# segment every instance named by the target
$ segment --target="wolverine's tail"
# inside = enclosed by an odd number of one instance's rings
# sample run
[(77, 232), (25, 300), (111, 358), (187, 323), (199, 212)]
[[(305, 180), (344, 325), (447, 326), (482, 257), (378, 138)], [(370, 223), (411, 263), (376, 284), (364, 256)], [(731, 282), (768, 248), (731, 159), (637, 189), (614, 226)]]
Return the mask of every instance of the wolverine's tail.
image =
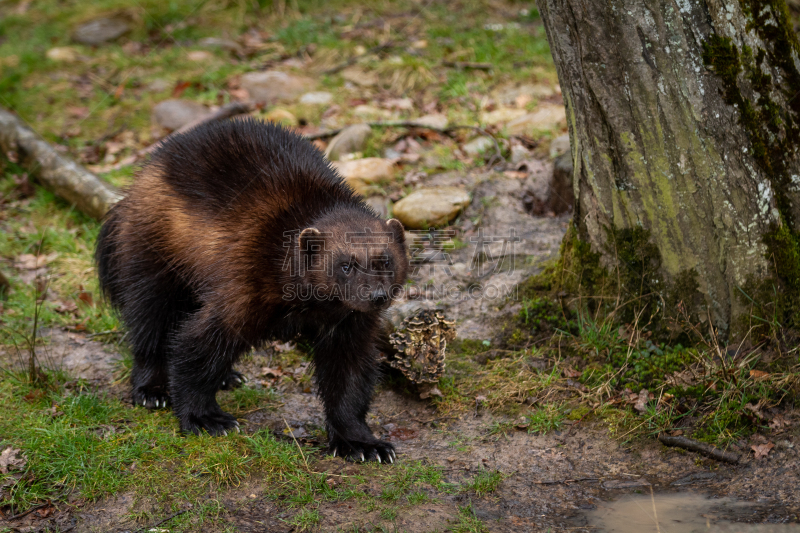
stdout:
[(115, 308), (119, 304), (120, 288), (117, 240), (120, 220), (119, 221), (117, 206), (113, 206), (107, 214), (97, 238), (94, 258), (100, 283), (100, 288)]

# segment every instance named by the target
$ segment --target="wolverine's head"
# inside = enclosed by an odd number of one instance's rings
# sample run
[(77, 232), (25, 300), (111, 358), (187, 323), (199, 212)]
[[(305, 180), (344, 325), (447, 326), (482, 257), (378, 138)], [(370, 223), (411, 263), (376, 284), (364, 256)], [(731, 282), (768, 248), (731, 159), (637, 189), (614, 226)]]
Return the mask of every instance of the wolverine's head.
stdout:
[(359, 211), (336, 212), (317, 221), (314, 226), (304, 229), (299, 236), (299, 256), (306, 271), (306, 280), (310, 283), (314, 298), (338, 302), (350, 309), (363, 312), (386, 309), (401, 290), (407, 274), (408, 264), (402, 224), (395, 219), (386, 221)]

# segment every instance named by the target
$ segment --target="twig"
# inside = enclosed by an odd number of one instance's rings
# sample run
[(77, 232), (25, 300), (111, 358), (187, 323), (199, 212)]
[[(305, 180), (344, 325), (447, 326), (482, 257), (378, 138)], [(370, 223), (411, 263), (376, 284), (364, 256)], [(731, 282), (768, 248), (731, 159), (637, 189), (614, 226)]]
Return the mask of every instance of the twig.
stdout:
[(6, 521), (11, 521), (19, 519), (24, 517), (33, 512), (51, 505), (50, 501), (36, 506), (31, 508), (24, 512), (12, 516), (7, 518)]
[(286, 426), (289, 431), (291, 436), (300, 452), (301, 456), (302, 457), (306, 467), (306, 470), (310, 472), (310, 469), (303, 451), (294, 435), (292, 430), (285, 419), (284, 417), (283, 420)]
[[(505, 161), (499, 143), (494, 135), (479, 126), (465, 125), (455, 125), (444, 128), (439, 128), (421, 123), (412, 120), (410, 121), (385, 121), (365, 122), (371, 127), (396, 127), (426, 129), (434, 131), (448, 135), (452, 132), (459, 129), (471, 129), (484, 136), (491, 138), (494, 144), (495, 149), (495, 153), (488, 164), (490, 166), (499, 161)], [(306, 139), (311, 140), (322, 139), (335, 136), (346, 128), (342, 127), (313, 134), (304, 135)]]
[(598, 482), (601, 480), (598, 478), (590, 478), (580, 478), (563, 480), (545, 481), (535, 481), (534, 484), (543, 485), (566, 484), (581, 482), (588, 481), (594, 482)]
[(158, 527), (171, 520), (189, 511), (189, 509), (184, 509), (186, 510), (179, 511), (173, 514), (150, 526), (146, 526), (137, 530), (135, 533), (141, 533), (147, 530), (151, 530)]
[(346, 61), (327, 70), (323, 71), (323, 74), (328, 75), (335, 74), (354, 64), (363, 58), (371, 54), (373, 54), (395, 46), (394, 41), (387, 41), (387, 42), (368, 49), (365, 53), (350, 58)]
[(473, 62), (465, 61), (444, 61), (442, 64), (445, 66), (455, 68), (461, 70), (466, 69), (487, 70), (491, 70), (495, 67), (490, 63)]
[(659, 441), (668, 446), (677, 447), (688, 450), (697, 452), (719, 461), (736, 464), (740, 461), (740, 456), (732, 452), (725, 451), (715, 447), (687, 437), (679, 436), (672, 436), (661, 434), (658, 437)]
[(210, 114), (194, 120), (182, 126), (157, 142), (150, 145), (137, 153), (137, 157), (149, 154), (153, 152), (169, 139), (176, 135), (183, 133), (202, 124), (226, 119), (237, 115), (249, 113), (253, 108), (252, 104), (240, 102), (233, 102), (222, 107)]

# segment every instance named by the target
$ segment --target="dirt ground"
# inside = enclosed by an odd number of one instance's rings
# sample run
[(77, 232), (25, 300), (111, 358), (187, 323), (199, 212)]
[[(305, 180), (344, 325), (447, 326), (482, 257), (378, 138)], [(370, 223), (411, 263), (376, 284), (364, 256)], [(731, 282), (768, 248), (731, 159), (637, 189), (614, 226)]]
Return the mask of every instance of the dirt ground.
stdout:
[[(419, 532), (446, 531), (456, 522), (460, 509), (470, 504), (475, 516), (484, 522), (490, 532), (600, 531), (592, 514), (637, 493), (659, 502), (677, 494), (690, 495), (689, 502), (708, 495), (707, 504), (688, 510), (712, 524), (718, 519), (775, 524), (796, 522), (800, 514), (800, 492), (798, 488), (798, 438), (788, 434), (767, 458), (757, 460), (745, 452), (739, 465), (722, 464), (695, 454), (663, 446), (654, 439), (621, 444), (598, 422), (577, 421), (542, 436), (515, 429), (506, 434), (488, 435), (487, 428), (504, 419), (480, 409), (454, 417), (442, 417), (428, 402), (384, 386), (377, 394), (368, 420), (375, 433), (397, 445), (398, 461), (418, 460), (442, 468), (446, 482), (461, 482), (480, 471), (499, 471), (504, 476), (495, 492), (479, 497), (462, 493), (442, 496), (399, 513), (394, 522), (396, 531)], [(49, 352), (53, 362), (115, 395), (127, 396), (126, 386), (114, 383), (114, 353), (106, 346), (81, 334), (53, 331)], [(215, 495), (228, 511), (223, 520), (233, 532), (294, 531), (286, 520), (295, 512), (261, 496), (267, 487), (257, 478), (251, 478), (239, 486)], [(313, 439), (313, 428), (323, 425), (323, 412), (315, 396), (294, 384), (278, 394), (282, 406), (274, 410), (258, 410), (245, 416), (245, 431), (252, 432), (267, 426), (280, 436), (288, 423), (298, 440)], [(65, 512), (61, 531), (90, 532), (133, 532), (141, 526), (129, 517), (138, 502), (132, 494), (124, 494)], [(365, 512), (351, 501), (321, 504), (318, 531), (377, 530), (378, 511)], [(308, 465), (315, 472), (330, 472), (331, 476), (356, 474), (365, 467), (335, 458), (314, 455)], [(259, 380), (258, 369), (269, 362), (258, 354), (240, 368), (253, 382)], [(21, 532), (36, 524), (36, 518), (14, 524)], [(731, 501), (749, 503), (732, 508), (714, 508)], [(381, 487), (374, 481), (369, 490), (380, 495)], [(797, 411), (787, 411), (787, 418), (800, 419)], [(642, 529), (612, 529), (616, 531), (636, 531)]]

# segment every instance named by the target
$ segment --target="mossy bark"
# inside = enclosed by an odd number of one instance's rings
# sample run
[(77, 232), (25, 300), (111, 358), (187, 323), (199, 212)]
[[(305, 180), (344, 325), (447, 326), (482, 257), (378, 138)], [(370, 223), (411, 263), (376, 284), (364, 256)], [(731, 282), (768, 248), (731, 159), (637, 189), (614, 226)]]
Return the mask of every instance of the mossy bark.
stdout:
[[(702, 317), (710, 316), (722, 332), (729, 332), (735, 318), (748, 310), (739, 295), (748, 281), (773, 275), (767, 236), (784, 227), (794, 235), (800, 227), (800, 68), (797, 39), (792, 30), (783, 0), (611, 0), (603, 3), (583, 0), (538, 0), (567, 107), (574, 163), (575, 224), (579, 241), (589, 244), (607, 268), (623, 267), (615, 235), (641, 229), (659, 255), (650, 285), (664, 291), (684, 285), (689, 272), (702, 296), (693, 309)], [(667, 293), (662, 301), (675, 302)]]

